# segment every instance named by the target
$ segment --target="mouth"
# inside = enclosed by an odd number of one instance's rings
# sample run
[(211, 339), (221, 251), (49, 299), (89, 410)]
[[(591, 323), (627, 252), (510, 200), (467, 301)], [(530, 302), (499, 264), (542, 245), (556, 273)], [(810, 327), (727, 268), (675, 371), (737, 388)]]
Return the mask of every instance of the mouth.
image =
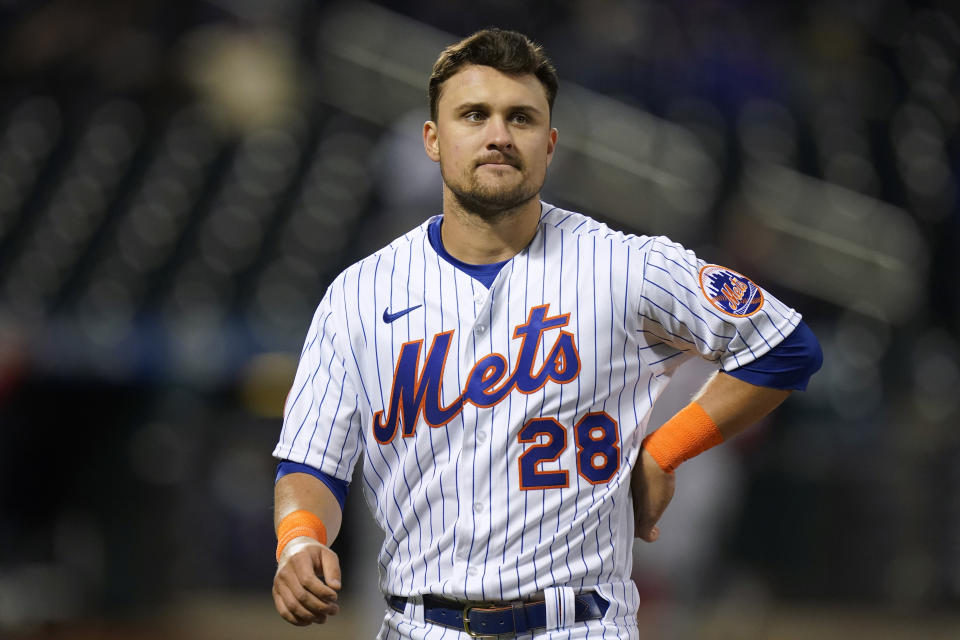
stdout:
[(496, 154), (497, 155), (490, 156), (477, 162), (477, 167), (485, 166), (500, 169), (510, 168), (519, 169), (518, 163), (507, 156)]

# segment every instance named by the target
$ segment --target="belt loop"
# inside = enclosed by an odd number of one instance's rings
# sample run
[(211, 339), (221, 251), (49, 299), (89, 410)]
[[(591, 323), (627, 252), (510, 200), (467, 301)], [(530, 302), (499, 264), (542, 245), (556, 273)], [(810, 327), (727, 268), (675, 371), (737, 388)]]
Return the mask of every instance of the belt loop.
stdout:
[(546, 630), (553, 630), (565, 628), (575, 624), (575, 591), (570, 587), (559, 586), (544, 589), (546, 612)]
[(523, 601), (516, 600), (511, 602), (514, 625), (514, 634), (521, 634), (526, 632), (531, 628), (527, 618), (526, 608)]
[(407, 608), (405, 612), (406, 616), (421, 624), (424, 624), (424, 603), (422, 595), (415, 595), (408, 598)]

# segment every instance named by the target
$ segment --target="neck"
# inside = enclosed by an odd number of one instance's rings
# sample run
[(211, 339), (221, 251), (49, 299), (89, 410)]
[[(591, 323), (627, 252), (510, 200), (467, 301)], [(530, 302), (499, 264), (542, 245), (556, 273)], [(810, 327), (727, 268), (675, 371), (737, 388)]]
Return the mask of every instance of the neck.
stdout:
[(537, 230), (541, 212), (541, 206), (538, 195), (514, 208), (500, 211), (492, 214), (488, 212), (480, 213), (470, 210), (448, 190), (444, 188), (444, 217), (441, 229), (441, 237), (445, 249), (452, 257), (469, 264), (488, 264), (507, 260), (515, 256), (531, 242)]

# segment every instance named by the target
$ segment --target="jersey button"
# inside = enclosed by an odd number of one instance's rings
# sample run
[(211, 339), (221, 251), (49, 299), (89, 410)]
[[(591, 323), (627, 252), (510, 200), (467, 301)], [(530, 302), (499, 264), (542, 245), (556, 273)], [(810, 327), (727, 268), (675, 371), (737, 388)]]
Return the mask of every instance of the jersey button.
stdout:
[(477, 567), (473, 566), (472, 566), (468, 568), (467, 573), (470, 576), (476, 576), (479, 571)]
[(477, 334), (483, 334), (485, 330), (485, 326), (483, 325), (478, 325), (475, 330)]
[(478, 502), (474, 504), (474, 510), (477, 514), (481, 513), (484, 507), (483, 503)]
[(485, 442), (487, 435), (486, 437), (486, 432), (481, 430), (482, 431), (478, 431), (476, 435), (477, 441), (481, 443)]
[(480, 293), (476, 293), (474, 297), (474, 302), (478, 305), (482, 304), (484, 300), (484, 295)]

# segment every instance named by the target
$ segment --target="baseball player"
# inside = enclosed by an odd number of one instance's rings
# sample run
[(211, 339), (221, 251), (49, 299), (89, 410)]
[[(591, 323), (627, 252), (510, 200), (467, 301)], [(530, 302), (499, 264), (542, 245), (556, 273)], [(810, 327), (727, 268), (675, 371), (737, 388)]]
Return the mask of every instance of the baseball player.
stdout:
[[(281, 460), (276, 484), (277, 570), (272, 594), (279, 614), (293, 624), (321, 623), (338, 611), (339, 561), (328, 546), (340, 533), (342, 507), (355, 462), (363, 452), (363, 493), (385, 536), (379, 556), (380, 585), (387, 601), (379, 638), (450, 639), (474, 637), (637, 638), (638, 593), (630, 578), (634, 536), (652, 543), (660, 534), (656, 524), (673, 495), (675, 466), (741, 431), (776, 407), (794, 389), (802, 389), (821, 363), (819, 345), (798, 314), (742, 274), (704, 261), (664, 237), (627, 236), (583, 215), (543, 203), (538, 197), (559, 136), (550, 119), (558, 80), (543, 51), (519, 33), (494, 29), (476, 33), (442, 52), (429, 81), (430, 119), (423, 127), (423, 146), (443, 176), (443, 212), (343, 272), (328, 286), (310, 325), (274, 455)], [(650, 409), (680, 364), (693, 356), (715, 361), (719, 369), (691, 403), (651, 435), (646, 434)]]

